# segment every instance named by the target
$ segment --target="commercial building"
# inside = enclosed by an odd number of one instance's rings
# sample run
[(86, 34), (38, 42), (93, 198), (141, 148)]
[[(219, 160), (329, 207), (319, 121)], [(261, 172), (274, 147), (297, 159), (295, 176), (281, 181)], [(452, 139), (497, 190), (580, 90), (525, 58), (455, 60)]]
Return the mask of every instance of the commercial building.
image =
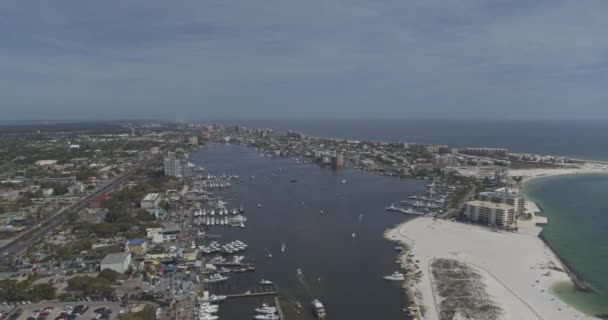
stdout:
[(464, 149), (463, 153), (470, 155), (486, 157), (507, 157), (509, 152), (508, 149), (502, 148), (474, 148), (468, 147)]
[(345, 163), (342, 153), (336, 153), (331, 156), (331, 164), (333, 168), (340, 168), (344, 167)]
[(525, 211), (525, 198), (519, 193), (515, 191), (510, 191), (505, 189), (503, 190), (484, 192), (479, 193), (479, 200), (500, 204), (506, 204), (514, 207), (516, 214), (519, 215), (523, 214)]
[(176, 157), (174, 153), (169, 153), (167, 157), (164, 158), (164, 174), (168, 176), (178, 177), (182, 177), (183, 175), (183, 170), (182, 161)]
[(189, 139), (189, 143), (192, 145), (198, 145), (199, 143), (198, 137), (196, 136), (191, 136)]
[(123, 274), (128, 270), (131, 263), (131, 252), (121, 252), (119, 253), (113, 253), (106, 255), (103, 259), (100, 264), (100, 271), (102, 270), (109, 269), (117, 272)]
[(465, 212), (467, 219), (474, 222), (491, 226), (494, 226), (506, 228), (514, 228), (517, 226), (515, 208), (511, 205), (500, 203), (495, 203), (487, 201), (482, 201), (477, 200), (473, 201), (467, 202)]
[(145, 196), (140, 202), (140, 207), (143, 209), (152, 209), (156, 208), (159, 204), (161, 200), (160, 194), (156, 193), (150, 193)]

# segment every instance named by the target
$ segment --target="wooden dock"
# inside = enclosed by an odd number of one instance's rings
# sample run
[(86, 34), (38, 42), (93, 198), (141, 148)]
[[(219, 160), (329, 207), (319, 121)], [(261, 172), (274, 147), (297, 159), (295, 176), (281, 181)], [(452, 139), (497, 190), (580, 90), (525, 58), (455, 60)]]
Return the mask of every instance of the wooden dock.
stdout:
[(278, 297), (275, 296), (274, 300), (276, 308), (277, 308), (277, 312), (280, 320), (285, 320), (285, 315), (284, 317), (283, 311), (281, 307), (281, 305)]
[(243, 293), (230, 294), (226, 294), (227, 299), (228, 298), (245, 298), (250, 297), (271, 296), (275, 296), (279, 294), (279, 288), (273, 285), (271, 286), (267, 286), (247, 291)]

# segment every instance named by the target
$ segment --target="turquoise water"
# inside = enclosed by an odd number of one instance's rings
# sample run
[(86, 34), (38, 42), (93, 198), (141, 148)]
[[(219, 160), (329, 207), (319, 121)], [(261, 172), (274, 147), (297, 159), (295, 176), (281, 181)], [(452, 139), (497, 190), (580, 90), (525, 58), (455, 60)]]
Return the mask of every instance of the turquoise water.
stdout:
[(559, 296), (567, 302), (589, 314), (608, 314), (608, 175), (577, 175), (575, 176), (562, 176), (541, 178), (530, 181), (525, 185), (524, 191), (528, 198), (538, 204), (549, 219), (549, 224), (543, 229), (543, 235), (555, 250), (576, 273), (593, 287), (595, 293), (582, 293), (565, 284), (553, 288)]

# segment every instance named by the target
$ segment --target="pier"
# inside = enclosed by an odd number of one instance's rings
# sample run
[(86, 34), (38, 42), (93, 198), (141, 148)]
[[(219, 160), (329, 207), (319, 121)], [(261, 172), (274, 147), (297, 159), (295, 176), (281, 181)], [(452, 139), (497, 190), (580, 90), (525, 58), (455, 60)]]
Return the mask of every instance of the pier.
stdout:
[(276, 296), (280, 293), (278, 288), (274, 285), (270, 286), (265, 286), (269, 288), (258, 288), (253, 290), (249, 290), (243, 293), (227, 294), (225, 295), (227, 299), (234, 298), (260, 297), (261, 296)]
[(277, 309), (277, 312), (280, 320), (285, 320), (285, 315), (284, 317), (283, 311), (281, 307), (281, 305), (278, 297), (275, 296), (274, 301), (275, 305)]

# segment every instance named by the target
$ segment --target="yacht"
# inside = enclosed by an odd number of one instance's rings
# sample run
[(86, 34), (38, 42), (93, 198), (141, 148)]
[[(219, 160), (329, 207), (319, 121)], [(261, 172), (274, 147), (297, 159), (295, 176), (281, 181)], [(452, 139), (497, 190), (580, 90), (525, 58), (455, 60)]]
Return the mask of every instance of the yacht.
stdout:
[(268, 305), (264, 304), (263, 305), (261, 308), (256, 308), (255, 311), (256, 313), (265, 314), (274, 314), (277, 312), (277, 308), (275, 307), (269, 307)]
[(271, 285), (274, 283), (268, 280), (263, 279), (259, 281), (259, 284), (262, 285)]
[(258, 208), (261, 208), (262, 206), (259, 202), (257, 205)]
[(326, 315), (326, 311), (323, 305), (320, 300), (316, 299), (312, 301), (312, 307), (313, 311), (318, 319), (325, 319)]
[(385, 276), (384, 277), (385, 280), (392, 281), (403, 281), (405, 278), (404, 274), (401, 273), (397, 271), (395, 271), (395, 272), (389, 275)]
[(204, 279), (203, 282), (206, 283), (214, 283), (221, 282), (227, 280), (229, 278), (218, 273), (214, 273), (216, 274), (212, 274), (208, 279)]

